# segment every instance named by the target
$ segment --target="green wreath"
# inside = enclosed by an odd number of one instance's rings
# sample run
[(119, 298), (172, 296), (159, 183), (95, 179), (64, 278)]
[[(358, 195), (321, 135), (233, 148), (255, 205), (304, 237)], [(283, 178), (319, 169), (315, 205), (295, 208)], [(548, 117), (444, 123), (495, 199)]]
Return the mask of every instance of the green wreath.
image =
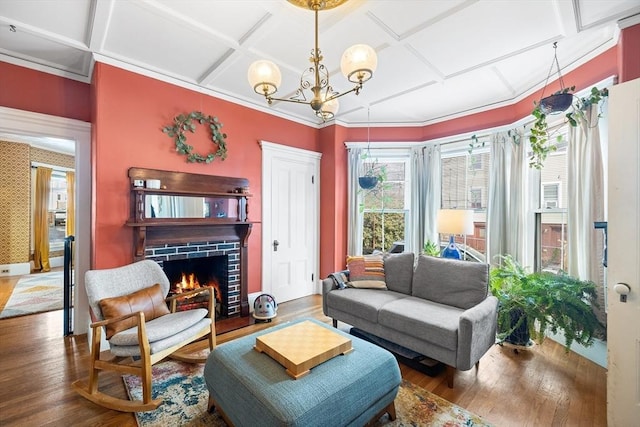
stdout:
[[(163, 131), (170, 137), (175, 139), (176, 151), (180, 154), (187, 155), (187, 162), (211, 163), (217, 156), (223, 161), (227, 155), (226, 139), (227, 135), (219, 130), (223, 125), (219, 122), (217, 117), (207, 116), (197, 110), (186, 115), (182, 114), (174, 118), (174, 125), (163, 127)], [(217, 150), (204, 156), (193, 152), (193, 146), (187, 144), (186, 141), (185, 131), (189, 131), (195, 133), (196, 126), (194, 120), (201, 124), (208, 123), (211, 131), (211, 138), (213, 143), (217, 145)]]

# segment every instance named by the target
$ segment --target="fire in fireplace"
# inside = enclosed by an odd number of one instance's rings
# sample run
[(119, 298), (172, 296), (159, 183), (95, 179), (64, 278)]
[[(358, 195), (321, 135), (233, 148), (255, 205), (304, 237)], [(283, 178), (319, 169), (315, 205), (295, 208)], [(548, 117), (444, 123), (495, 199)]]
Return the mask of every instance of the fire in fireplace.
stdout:
[[(228, 256), (225, 255), (181, 259), (163, 262), (163, 268), (169, 280), (171, 286), (168, 294), (173, 295), (181, 293), (201, 287), (210, 286), (214, 288), (216, 301), (216, 318), (224, 317), (228, 317)], [(187, 307), (202, 306), (206, 305), (207, 301), (201, 300), (197, 297), (191, 300), (182, 302), (180, 307), (183, 309)]]

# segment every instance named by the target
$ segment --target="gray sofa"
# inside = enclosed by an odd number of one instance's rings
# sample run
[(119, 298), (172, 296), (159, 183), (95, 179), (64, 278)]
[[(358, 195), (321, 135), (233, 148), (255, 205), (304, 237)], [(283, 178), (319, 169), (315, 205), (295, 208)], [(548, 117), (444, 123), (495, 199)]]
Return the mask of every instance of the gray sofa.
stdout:
[(488, 264), (439, 258), (424, 255), (420, 255), (414, 270), (414, 253), (387, 254), (384, 259), (384, 275), (387, 289), (339, 288), (333, 275), (323, 280), (323, 313), (332, 318), (334, 327), (341, 321), (359, 329), (444, 363), (447, 367), (447, 380), (449, 387), (453, 387), (454, 370), (470, 370), (495, 342), (498, 300), (488, 292)]

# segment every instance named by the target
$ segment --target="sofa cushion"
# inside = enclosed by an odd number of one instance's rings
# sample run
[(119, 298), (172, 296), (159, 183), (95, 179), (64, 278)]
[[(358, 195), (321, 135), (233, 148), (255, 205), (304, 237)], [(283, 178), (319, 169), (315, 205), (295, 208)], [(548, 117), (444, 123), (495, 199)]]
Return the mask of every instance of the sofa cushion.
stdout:
[(418, 264), (413, 276), (412, 289), (412, 295), (439, 303), (465, 309), (471, 308), (485, 299), (488, 294), (488, 264), (484, 263), (458, 260), (419, 255)]
[(454, 307), (436, 303), (415, 297), (408, 297), (403, 299), (389, 302), (380, 309), (378, 319), (380, 325), (396, 330), (401, 334), (409, 335), (424, 341), (434, 343), (442, 347), (456, 351), (458, 344), (458, 337), (459, 317), (465, 310)]
[(394, 291), (409, 295), (411, 295), (412, 280), (414, 267), (414, 256), (413, 252), (405, 252), (401, 253), (387, 254), (384, 258), (384, 263), (385, 281), (388, 289)]
[(370, 280), (377, 280), (384, 281), (385, 276), (384, 271), (384, 264), (382, 255), (366, 255), (362, 256), (348, 256), (346, 261), (349, 274), (349, 281)]
[(407, 295), (385, 290), (373, 289), (365, 289), (347, 288), (347, 289), (332, 291), (325, 295), (327, 299), (327, 305), (336, 310), (348, 313), (374, 323), (378, 321), (378, 312), (382, 306), (392, 301), (399, 299), (405, 299)]

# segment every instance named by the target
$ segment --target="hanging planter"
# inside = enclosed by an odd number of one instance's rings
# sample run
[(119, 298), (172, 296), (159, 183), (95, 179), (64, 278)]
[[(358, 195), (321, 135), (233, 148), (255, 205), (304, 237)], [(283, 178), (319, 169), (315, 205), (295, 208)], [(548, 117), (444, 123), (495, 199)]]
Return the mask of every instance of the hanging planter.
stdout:
[(371, 189), (375, 187), (378, 183), (380, 179), (376, 176), (362, 176), (358, 178), (358, 180), (359, 184), (362, 189)]
[(573, 98), (573, 94), (569, 93), (556, 93), (541, 99), (539, 104), (541, 111), (545, 114), (555, 114), (563, 112), (567, 110), (572, 104)]
[[(383, 182), (386, 175), (386, 171), (384, 167), (379, 166), (376, 159), (371, 158), (370, 145), (370, 110), (368, 107), (367, 112), (368, 129), (367, 127), (367, 146), (366, 151), (361, 158), (362, 165), (361, 166), (361, 174), (358, 179), (358, 183), (361, 189), (366, 190), (374, 189), (379, 183)], [(373, 159), (370, 161), (367, 159)]]

